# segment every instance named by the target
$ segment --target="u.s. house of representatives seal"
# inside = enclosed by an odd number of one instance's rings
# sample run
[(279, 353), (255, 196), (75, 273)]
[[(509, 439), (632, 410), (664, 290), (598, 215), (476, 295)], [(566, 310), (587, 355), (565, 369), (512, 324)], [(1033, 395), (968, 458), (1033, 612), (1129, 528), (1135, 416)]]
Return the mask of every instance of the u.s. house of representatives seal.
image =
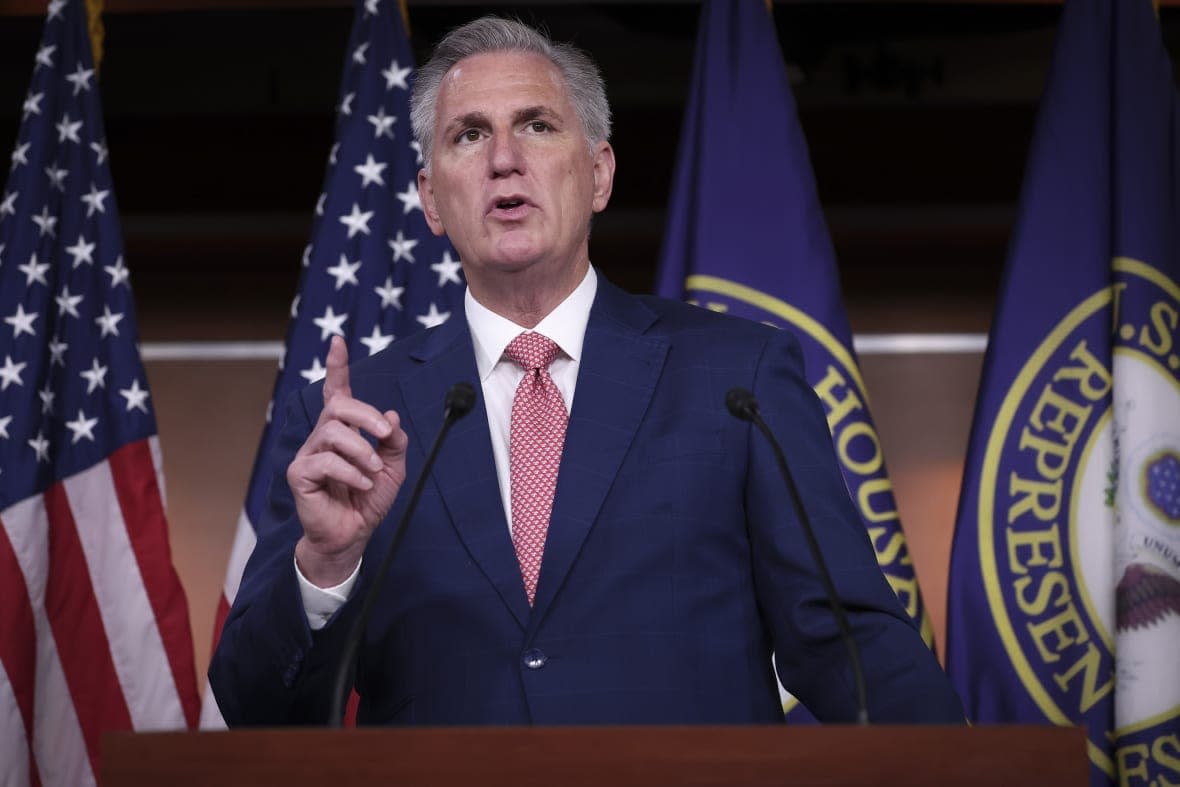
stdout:
[(1032, 353), (1005, 397), (988, 439), (981, 477), (978, 514), (979, 551), (988, 604), (1008, 656), (1023, 685), (1045, 716), (1057, 724), (1083, 723), (1088, 727), (1091, 762), (1114, 777), (1116, 762), (1123, 784), (1180, 784), (1180, 484), (1180, 288), (1156, 269), (1139, 261), (1119, 257), (1112, 263), (1113, 282), (1078, 303)]

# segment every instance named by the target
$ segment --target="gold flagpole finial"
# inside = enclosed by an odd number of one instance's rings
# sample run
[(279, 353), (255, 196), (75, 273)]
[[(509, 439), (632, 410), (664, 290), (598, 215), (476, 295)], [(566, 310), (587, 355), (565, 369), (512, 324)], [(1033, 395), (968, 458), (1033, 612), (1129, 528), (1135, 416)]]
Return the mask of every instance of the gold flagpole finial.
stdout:
[(103, 53), (104, 31), (102, 19), (103, 0), (85, 0), (88, 22), (88, 28), (91, 41), (95, 72), (99, 71)]
[(407, 4), (406, 0), (398, 0), (398, 5), (402, 16), (403, 24), (407, 37), (410, 35), (410, 29)]

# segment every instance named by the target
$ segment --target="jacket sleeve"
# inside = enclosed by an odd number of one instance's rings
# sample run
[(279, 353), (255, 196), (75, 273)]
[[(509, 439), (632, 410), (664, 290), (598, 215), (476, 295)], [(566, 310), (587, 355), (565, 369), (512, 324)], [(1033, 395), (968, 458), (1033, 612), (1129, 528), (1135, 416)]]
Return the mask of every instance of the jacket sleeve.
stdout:
[(357, 605), (351, 601), (343, 605), (322, 630), (311, 632), (303, 605), (294, 565), (294, 546), (303, 533), (286, 479), (286, 469), (311, 430), (312, 418), (302, 397), (318, 397), (318, 387), (291, 395), (285, 409), (285, 422), (271, 460), (271, 486), (264, 515), (256, 525), (258, 541), (246, 567), (237, 596), (227, 618), (210, 665), (209, 680), (220, 710), (228, 726), (326, 723), (331, 701), (331, 682)]
[(797, 340), (787, 331), (777, 331), (767, 340), (752, 385), (764, 419), (781, 444), (801, 499), (793, 501), (769, 442), (752, 426), (749, 431), (746, 506), (759, 604), (771, 630), (780, 680), (820, 721), (851, 722), (856, 718), (856, 692), (851, 664), (804, 536), (796, 502), (806, 510), (857, 642), (865, 671), (870, 722), (964, 722), (961, 702), (930, 649), (925, 644), (882, 574), (865, 528), (844, 483), (821, 404), (804, 378), (801, 352)]

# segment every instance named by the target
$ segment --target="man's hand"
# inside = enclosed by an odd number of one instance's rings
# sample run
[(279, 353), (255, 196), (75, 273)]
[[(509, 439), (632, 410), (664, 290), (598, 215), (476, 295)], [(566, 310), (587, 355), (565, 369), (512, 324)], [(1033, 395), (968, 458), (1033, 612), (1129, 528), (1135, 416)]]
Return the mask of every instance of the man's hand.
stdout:
[[(389, 511), (406, 476), (405, 456), (408, 440), (395, 411), (380, 412), (370, 405), (353, 398), (349, 384), (348, 355), (343, 338), (333, 336), (327, 358), (325, 383), (323, 389), (324, 407), (315, 426), (287, 470), (287, 479), (305, 533), (296, 546), (296, 557), (301, 573), (318, 587), (331, 587), (345, 580), (355, 568), (374, 529)], [(361, 429), (378, 439), (375, 450), (361, 434)]]

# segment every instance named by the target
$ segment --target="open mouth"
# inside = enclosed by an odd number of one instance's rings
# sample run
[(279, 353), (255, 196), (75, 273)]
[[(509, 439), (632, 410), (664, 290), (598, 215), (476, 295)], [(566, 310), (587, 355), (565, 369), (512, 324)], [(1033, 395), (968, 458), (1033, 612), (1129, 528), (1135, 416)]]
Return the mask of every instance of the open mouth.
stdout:
[(501, 210), (511, 210), (525, 204), (523, 199), (507, 199), (498, 201), (495, 204), (496, 209)]

